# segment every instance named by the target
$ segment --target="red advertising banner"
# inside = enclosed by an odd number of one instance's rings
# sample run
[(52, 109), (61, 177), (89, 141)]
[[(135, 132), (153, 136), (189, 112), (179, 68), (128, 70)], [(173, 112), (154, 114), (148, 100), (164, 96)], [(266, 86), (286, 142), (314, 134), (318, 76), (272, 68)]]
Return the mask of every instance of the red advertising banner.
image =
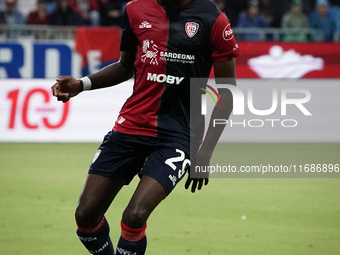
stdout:
[(113, 27), (90, 28), (78, 27), (76, 31), (75, 46), (75, 51), (81, 54), (83, 59), (82, 66), (82, 72), (83, 76), (93, 73), (97, 71), (103, 67), (109, 64), (118, 60), (120, 56), (120, 45), (121, 29)]
[[(340, 78), (340, 44), (334, 43), (296, 43), (274, 42), (238, 42), (241, 55), (236, 59), (237, 67), (236, 74), (238, 78)], [(106, 65), (119, 59), (120, 28), (78, 28), (76, 32), (76, 41), (75, 50), (83, 56), (82, 74), (85, 75), (95, 72)], [(210, 76), (213, 77), (213, 70)]]
[(236, 59), (237, 67), (237, 78), (340, 78), (340, 44), (330, 43), (291, 43), (269, 42), (240, 42), (239, 44), (241, 56)]

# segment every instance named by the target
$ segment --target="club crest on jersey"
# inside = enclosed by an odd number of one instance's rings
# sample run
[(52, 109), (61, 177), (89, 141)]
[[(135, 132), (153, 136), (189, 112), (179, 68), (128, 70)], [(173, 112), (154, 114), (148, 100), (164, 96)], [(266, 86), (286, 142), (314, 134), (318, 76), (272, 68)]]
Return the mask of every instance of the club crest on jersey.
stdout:
[(191, 38), (196, 35), (196, 32), (197, 34), (199, 28), (199, 24), (195, 22), (187, 22), (185, 26), (185, 30), (187, 35), (188, 35), (190, 39)]

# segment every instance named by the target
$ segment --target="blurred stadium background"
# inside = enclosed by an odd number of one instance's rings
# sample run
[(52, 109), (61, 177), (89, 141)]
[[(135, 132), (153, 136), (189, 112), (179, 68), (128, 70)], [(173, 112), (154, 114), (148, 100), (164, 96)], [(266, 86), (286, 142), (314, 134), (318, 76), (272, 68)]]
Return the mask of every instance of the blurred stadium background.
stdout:
[[(78, 18), (75, 24), (53, 24), (46, 22), (39, 25), (27, 22), (29, 15), (42, 1), (0, 0), (0, 228), (0, 254), (48, 254), (87, 254), (75, 234), (74, 211), (90, 162), (104, 134), (111, 129), (120, 108), (131, 92), (132, 80), (117, 87), (83, 94), (64, 105), (53, 99), (50, 90), (56, 77), (63, 75), (83, 76), (94, 72), (119, 58), (120, 17), (126, 1), (90, 1), (80, 9), (75, 0), (70, 3)], [(227, 128), (214, 154), (212, 164), (254, 165), (267, 164), (277, 165), (340, 164), (339, 102), (340, 86), (339, 1), (271, 1), (215, 1), (231, 20), (242, 54), (237, 60), (237, 77), (240, 88), (254, 88), (256, 109), (268, 109), (270, 104), (263, 103), (266, 98), (271, 99), (268, 89), (271, 85), (286, 82), (288, 87), (305, 88), (311, 92), (311, 99), (305, 106), (313, 114), (308, 118), (292, 108), (287, 108), (287, 117), (280, 114), (274, 118), (297, 119), (300, 126), (289, 130), (283, 127), (243, 128), (240, 124), (236, 129)], [(208, 254), (263, 255), (340, 254), (340, 178), (269, 178), (229, 178), (225, 175), (211, 180), (209, 185), (194, 195), (183, 188), (184, 181), (150, 218), (148, 232), (149, 245), (147, 254)], [(113, 241), (118, 239), (121, 214), (138, 180), (136, 178), (131, 185), (123, 189), (108, 212)], [(255, 5), (269, 24), (265, 27), (240, 27), (239, 18)], [(303, 27), (285, 27), (282, 22), (284, 14), (289, 12), (299, 4), (310, 25)], [(331, 37), (320, 27), (312, 26), (323, 4), (327, 6), (327, 24), (331, 24)], [(15, 24), (15, 18), (6, 20), (6, 10), (13, 4), (26, 20)], [(47, 17), (57, 9), (57, 1), (44, 1)], [(265, 119), (265, 117), (255, 117), (248, 111), (242, 119)]]

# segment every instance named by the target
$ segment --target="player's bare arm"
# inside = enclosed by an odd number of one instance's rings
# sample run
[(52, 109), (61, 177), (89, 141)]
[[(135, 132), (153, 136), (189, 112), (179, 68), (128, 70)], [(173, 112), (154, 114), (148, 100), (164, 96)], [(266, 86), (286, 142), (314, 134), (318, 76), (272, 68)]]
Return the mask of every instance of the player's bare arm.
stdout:
[[(213, 127), (212, 119), (228, 119), (231, 113), (233, 106), (233, 100), (232, 93), (227, 89), (219, 89), (219, 92), (222, 103), (222, 105), (218, 102), (214, 108), (212, 114), (208, 129), (206, 135), (202, 144), (196, 156), (195, 161), (195, 165), (204, 166), (209, 166), (212, 155), (215, 147), (226, 125), (218, 125)], [(217, 84), (222, 82), (222, 79), (228, 78), (229, 84), (236, 85), (235, 74), (235, 59), (234, 58), (220, 62), (214, 63), (215, 78)], [(196, 187), (199, 191), (203, 185), (207, 185), (209, 180), (208, 175), (204, 178), (195, 179), (191, 179), (189, 175), (185, 185), (186, 190), (191, 186), (191, 192), (195, 193)]]
[[(198, 153), (199, 157), (206, 158), (211, 158), (214, 149), (226, 125), (218, 125), (213, 127), (212, 119), (228, 119), (231, 113), (233, 106), (233, 99), (232, 94), (229, 89), (219, 89), (219, 93), (222, 101), (222, 105), (219, 103), (214, 107), (209, 125), (205, 138), (202, 144)], [(228, 82), (232, 85), (236, 85), (235, 74), (235, 58), (218, 63), (214, 63), (214, 67), (215, 73), (216, 84), (223, 82), (223, 80), (228, 79)]]
[[(121, 52), (120, 60), (117, 62), (109, 65), (105, 67), (96, 73), (92, 74), (88, 76), (91, 82), (91, 90), (103, 88), (113, 86), (125, 81), (129, 79), (133, 76), (134, 70), (135, 52)], [(51, 87), (53, 95), (57, 97), (58, 101), (67, 102), (71, 98), (77, 95), (84, 90), (83, 82), (80, 80), (78, 80), (71, 76), (63, 76), (55, 80), (58, 81)]]

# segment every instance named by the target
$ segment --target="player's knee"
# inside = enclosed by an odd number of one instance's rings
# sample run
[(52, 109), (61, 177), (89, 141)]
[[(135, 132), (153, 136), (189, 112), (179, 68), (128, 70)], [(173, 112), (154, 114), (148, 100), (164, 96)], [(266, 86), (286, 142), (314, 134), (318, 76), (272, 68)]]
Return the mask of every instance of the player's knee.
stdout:
[(149, 214), (148, 211), (142, 208), (126, 208), (123, 214), (123, 216), (122, 220), (125, 225), (131, 228), (140, 228), (144, 227)]
[(90, 207), (78, 206), (76, 209), (75, 213), (75, 217), (77, 225), (81, 227), (91, 227), (95, 225), (102, 219), (103, 215), (91, 209)]

